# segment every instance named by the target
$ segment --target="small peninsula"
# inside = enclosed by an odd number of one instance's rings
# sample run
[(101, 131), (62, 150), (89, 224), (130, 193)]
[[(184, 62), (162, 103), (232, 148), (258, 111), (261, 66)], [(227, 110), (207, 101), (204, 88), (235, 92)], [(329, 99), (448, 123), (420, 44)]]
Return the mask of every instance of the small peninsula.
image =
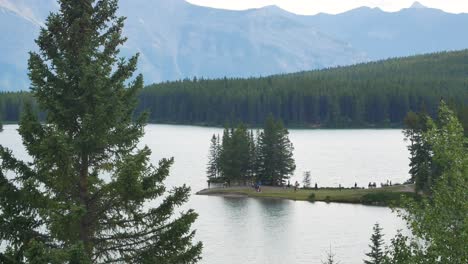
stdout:
[(414, 185), (395, 185), (386, 187), (365, 189), (359, 188), (318, 188), (298, 189), (295, 191), (293, 187), (282, 187), (262, 186), (261, 191), (257, 192), (254, 188), (246, 186), (228, 187), (226, 188), (220, 187), (204, 189), (196, 193), (198, 195), (211, 195), (220, 196), (243, 197), (266, 198), (273, 198), (315, 202), (316, 201), (344, 203), (350, 203), (370, 205), (388, 206), (393, 205), (398, 206), (402, 197), (416, 197), (417, 195), (414, 189)]

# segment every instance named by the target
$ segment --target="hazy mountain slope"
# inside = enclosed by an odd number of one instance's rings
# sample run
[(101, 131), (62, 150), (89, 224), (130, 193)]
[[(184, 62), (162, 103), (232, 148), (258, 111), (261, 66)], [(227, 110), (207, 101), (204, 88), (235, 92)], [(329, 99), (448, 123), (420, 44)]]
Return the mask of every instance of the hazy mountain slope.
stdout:
[[(161, 1), (148, 3), (148, 0), (138, 0), (131, 3), (122, 1), (122, 13), (137, 13), (137, 16), (128, 16), (127, 29), (129, 40), (127, 47), (129, 51), (139, 50), (143, 56), (143, 71), (148, 82), (176, 79), (195, 76), (210, 77), (236, 76), (240, 77), (266, 75), (282, 72), (291, 72), (299, 70), (348, 64), (366, 60), (364, 54), (353, 49), (343, 42), (317, 31), (290, 17), (288, 13), (270, 7), (246, 11), (228, 11), (194, 6), (181, 1)], [(137, 12), (143, 8), (145, 12)]]
[[(258, 76), (323, 68), (339, 65), (347, 65), (368, 60), (446, 50), (468, 48), (468, 34), (464, 34), (468, 19), (468, 14), (457, 15), (445, 13), (439, 10), (427, 9), (417, 5), (413, 8), (393, 13), (384, 12), (378, 9), (361, 8), (337, 15), (299, 16), (272, 6), (244, 11), (230, 11), (196, 6), (181, 0), (121, 0), (119, 13), (128, 17), (124, 34), (130, 39), (121, 50), (126, 57), (139, 51), (141, 56), (139, 69), (144, 75), (146, 84), (197, 76), (206, 78)], [(44, 22), (48, 13), (59, 8), (55, 0), (0, 0), (0, 29), (3, 35), (0, 44), (0, 90), (18, 90), (27, 88), (27, 52), (35, 48), (33, 40), (37, 37), (40, 24)]]
[(0, 32), (1, 36), (0, 47), (0, 91), (5, 90), (17, 90), (29, 88), (29, 81), (27, 75), (27, 66), (28, 52), (37, 49), (34, 40), (38, 34), (40, 26), (45, 22), (45, 17), (49, 12), (57, 7), (57, 5), (54, 0), (0, 0)]
[(31, 37), (35, 35), (37, 31), (36, 27), (34, 24), (13, 12), (4, 8), (0, 8), (0, 30), (2, 38), (0, 42), (0, 90), (12, 89), (24, 87), (27, 87), (28, 83), (26, 74), (28, 51), (32, 49), (34, 43)]
[(412, 8), (403, 9), (399, 12), (388, 13), (376, 8), (372, 9), (365, 7), (360, 8), (336, 15), (321, 14), (304, 18), (312, 26), (318, 28), (322, 31), (334, 36), (338, 36), (344, 41), (348, 42), (354, 47), (365, 52), (372, 60), (393, 57), (398, 57), (433, 52), (447, 50), (456, 50), (468, 48), (468, 34), (464, 33), (466, 25), (468, 25), (468, 14), (449, 14), (437, 9), (425, 8), (415, 3)]
[[(296, 16), (273, 7), (244, 11), (227, 11), (195, 6), (180, 0), (161, 0), (157, 1), (141, 0), (122, 0), (120, 13), (128, 17), (125, 33), (130, 40), (122, 50), (126, 56), (140, 51), (141, 58), (139, 70), (144, 74), (146, 83), (177, 79), (196, 76), (210, 78), (228, 76), (255, 76), (349, 64), (366, 60), (365, 54), (352, 48), (346, 43), (331, 37), (310, 27), (295, 19)], [(28, 32), (14, 42), (25, 43), (19, 46), (18, 51), (24, 54), (31, 49), (32, 40), (37, 34), (37, 26), (30, 22), (31, 27), (26, 30), (17, 27), (13, 19), (2, 14), (1, 18), (3, 23), (17, 32)], [(31, 10), (37, 10), (33, 17), (39, 17), (43, 21), (48, 12), (40, 6), (42, 1), (22, 0), (14, 7), (20, 10), (26, 6)], [(24, 89), (24, 81), (13, 83), (5, 83), (0, 89), (5, 90)], [(25, 66), (25, 56), (8, 58)], [(12, 47), (0, 44), (1, 53), (10, 53)], [(12, 67), (3, 66), (1, 76)], [(12, 75), (25, 76), (24, 69)], [(1, 0), (0, 5), (6, 2), (12, 4), (13, 0)], [(24, 20), (29, 19), (25, 15)]]

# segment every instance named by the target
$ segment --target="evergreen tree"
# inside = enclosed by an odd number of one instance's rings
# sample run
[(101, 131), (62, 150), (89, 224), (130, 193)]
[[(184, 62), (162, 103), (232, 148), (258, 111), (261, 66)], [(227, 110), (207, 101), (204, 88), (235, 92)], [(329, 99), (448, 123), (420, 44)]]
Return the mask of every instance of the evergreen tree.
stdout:
[(309, 188), (311, 185), (311, 173), (310, 171), (306, 171), (304, 174), (303, 183), (304, 188)]
[(213, 134), (211, 141), (210, 149), (209, 152), (207, 168), (207, 174), (209, 179), (217, 178), (219, 175), (219, 150), (220, 148), (218, 144), (219, 144), (219, 139), (215, 136), (217, 135)]
[(428, 127), (427, 126), (428, 116), (423, 112), (419, 113), (409, 112), (406, 117), (404, 122), (406, 127), (403, 131), (406, 140), (409, 140), (410, 144), (408, 147), (411, 157), (410, 158), (410, 173), (411, 177), (410, 182), (415, 183), (416, 189), (418, 191), (423, 191), (427, 193), (429, 192), (433, 181), (431, 167), (432, 162), (430, 153), (431, 153), (430, 145), (424, 140), (423, 133), (427, 131)]
[(233, 154), (234, 166), (235, 168), (233, 178), (239, 179), (239, 181), (245, 184), (246, 183), (249, 171), (250, 156), (250, 145), (249, 134), (244, 124), (240, 123), (233, 133), (232, 142), (233, 151), (232, 156)]
[(295, 161), (293, 155), (294, 147), (292, 143), (289, 139), (289, 131), (285, 127), (282, 121), (278, 119), (277, 123), (278, 143), (279, 163), (277, 164), (280, 176), (279, 182), (282, 183), (286, 180), (292, 175), (296, 168)]
[(384, 263), (385, 255), (383, 248), (383, 236), (381, 232), (382, 230), (379, 225), (380, 224), (376, 223), (373, 228), (373, 233), (371, 237), (371, 244), (369, 245), (371, 250), (368, 254), (367, 252), (366, 255), (369, 259), (370, 260), (364, 260), (364, 264), (380, 264)]
[(232, 145), (231, 141), (232, 141), (230, 129), (226, 127), (224, 128), (221, 146), (220, 159), (220, 165), (219, 163), (220, 171), (220, 175), (230, 183), (230, 181), (232, 178), (234, 168), (232, 151)]
[(327, 259), (324, 261), (322, 261), (322, 264), (338, 264), (341, 262), (336, 261), (335, 258), (335, 253), (334, 255), (331, 249), (331, 246), (329, 252), (327, 252)]
[(283, 125), (281, 121), (275, 121), (274, 117), (271, 114), (267, 119), (264, 126), (263, 132), (261, 132), (258, 141), (259, 154), (258, 161), (259, 178), (264, 181), (273, 185), (281, 185), (284, 181), (288, 179), (295, 169), (295, 162), (293, 158), (293, 146), (288, 137), (288, 130)]
[(412, 264), (417, 261), (414, 259), (408, 237), (404, 236), (399, 230), (395, 237), (391, 239), (391, 246), (387, 249), (385, 258), (383, 263), (388, 264)]
[[(201, 243), (191, 244), (195, 233), (190, 229), (197, 216), (193, 210), (184, 211), (178, 216), (174, 216), (174, 210), (188, 200), (190, 189), (184, 185), (167, 192), (162, 182), (168, 175), (173, 159), (162, 159), (157, 168), (149, 163), (151, 151), (146, 147), (138, 150), (137, 143), (143, 137), (146, 114), (133, 121), (132, 116), (137, 103), (137, 94), (141, 91), (143, 84), (142, 75), (128, 82), (136, 69), (138, 55), (126, 60), (118, 58), (119, 47), (127, 40), (121, 35), (125, 18), (116, 16), (117, 0), (59, 0), (59, 12), (50, 15), (36, 42), (41, 53), (30, 52), (29, 73), (32, 84), (32, 93), (41, 109), (47, 112), (46, 124), (40, 123), (30, 106), (24, 113), (20, 123), (19, 131), (32, 162), (26, 162), (15, 159), (10, 151), (0, 146), (0, 243), (7, 247), (0, 254), (1, 263), (194, 263), (200, 260)], [(162, 198), (158, 204), (150, 203), (158, 197)]]
[[(222, 144), (217, 143), (219, 147), (218, 154), (218, 169), (220, 177), (224, 178), (229, 184), (232, 182), (247, 184), (246, 183), (255, 179), (262, 180), (264, 184), (280, 184), (291, 175), (295, 168), (295, 163), (292, 155), (293, 147), (288, 137), (288, 131), (284, 127), (280, 121), (276, 122), (272, 117), (266, 123), (268, 124), (263, 132), (258, 132), (256, 137), (252, 131), (248, 131), (244, 124), (240, 123), (236, 128), (225, 128), (223, 133)], [(210, 159), (208, 163), (208, 175), (212, 175), (215, 166), (213, 156), (215, 152), (216, 139), (212, 137), (210, 151)]]
[(248, 158), (249, 156), (248, 163), (248, 170), (247, 174), (250, 179), (254, 179), (256, 175), (257, 167), (257, 155), (258, 157), (257, 144), (256, 139), (252, 130), (251, 130), (249, 134), (249, 142), (248, 140), (249, 147), (249, 151)]

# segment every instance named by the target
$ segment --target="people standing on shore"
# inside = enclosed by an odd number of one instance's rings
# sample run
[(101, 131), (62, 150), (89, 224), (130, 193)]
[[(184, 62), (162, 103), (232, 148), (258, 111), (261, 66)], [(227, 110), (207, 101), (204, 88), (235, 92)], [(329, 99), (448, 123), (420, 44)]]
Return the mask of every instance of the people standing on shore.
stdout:
[(296, 193), (298, 186), (299, 188), (299, 184), (297, 180), (294, 185), (294, 190)]

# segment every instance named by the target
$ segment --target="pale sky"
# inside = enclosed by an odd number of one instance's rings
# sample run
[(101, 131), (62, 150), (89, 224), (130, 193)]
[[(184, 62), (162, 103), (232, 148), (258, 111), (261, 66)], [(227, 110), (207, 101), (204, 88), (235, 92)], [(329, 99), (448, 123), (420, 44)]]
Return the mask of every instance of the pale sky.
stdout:
[[(319, 13), (320, 12), (334, 14), (341, 13), (361, 6), (378, 7), (385, 11), (394, 12), (410, 6), (416, 1), (414, 0), (186, 0), (189, 2), (198, 5), (227, 9), (240, 10), (255, 8), (271, 5), (276, 5), (284, 9), (294, 13), (310, 15)], [(452, 13), (468, 13), (468, 0), (419, 0), (420, 3), (428, 7), (440, 9)]]

